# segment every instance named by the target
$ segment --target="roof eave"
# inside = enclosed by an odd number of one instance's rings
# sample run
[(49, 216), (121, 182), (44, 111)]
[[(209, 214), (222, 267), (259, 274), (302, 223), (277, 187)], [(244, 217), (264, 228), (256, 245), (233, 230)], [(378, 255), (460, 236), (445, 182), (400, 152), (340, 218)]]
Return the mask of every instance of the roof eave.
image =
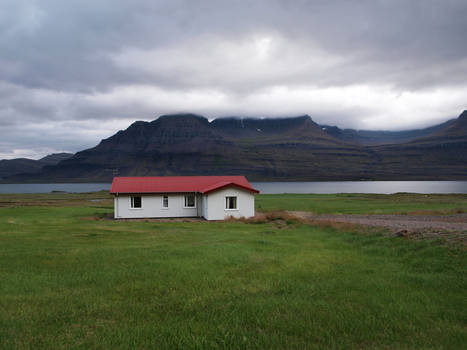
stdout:
[(206, 194), (208, 194), (222, 189), (228, 187), (233, 186), (256, 194), (260, 193), (260, 191), (253, 188), (234, 183), (228, 183), (230, 184), (225, 184), (215, 188), (210, 189), (206, 191), (201, 191), (201, 193)]

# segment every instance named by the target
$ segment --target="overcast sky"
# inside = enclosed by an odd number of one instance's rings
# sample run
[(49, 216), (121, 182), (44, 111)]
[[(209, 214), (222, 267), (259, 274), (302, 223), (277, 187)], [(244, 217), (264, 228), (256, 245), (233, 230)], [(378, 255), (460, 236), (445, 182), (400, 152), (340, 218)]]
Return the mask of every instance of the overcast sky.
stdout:
[(208, 117), (237, 116), (271, 117), (309, 114), (316, 122), (363, 129), (407, 129), (433, 125), (458, 116), (467, 106), (467, 0), (364, 0), (360, 1), (306, 0), (214, 0), (210, 1), (176, 0), (163, 1), (149, 0), (0, 0), (0, 159), (23, 157), (38, 158), (52, 152), (65, 151), (75, 152), (90, 147), (136, 120), (152, 120), (163, 113), (194, 112)]

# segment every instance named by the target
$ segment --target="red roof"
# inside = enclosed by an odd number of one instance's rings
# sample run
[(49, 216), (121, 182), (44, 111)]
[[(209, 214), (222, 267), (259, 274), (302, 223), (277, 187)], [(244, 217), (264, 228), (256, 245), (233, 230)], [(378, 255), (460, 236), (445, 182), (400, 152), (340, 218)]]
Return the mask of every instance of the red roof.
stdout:
[(161, 176), (157, 177), (115, 177), (113, 180), (110, 193), (169, 193), (192, 192), (207, 193), (215, 191), (225, 187), (232, 186), (244, 189), (254, 193), (259, 193), (259, 191), (253, 188), (244, 176)]

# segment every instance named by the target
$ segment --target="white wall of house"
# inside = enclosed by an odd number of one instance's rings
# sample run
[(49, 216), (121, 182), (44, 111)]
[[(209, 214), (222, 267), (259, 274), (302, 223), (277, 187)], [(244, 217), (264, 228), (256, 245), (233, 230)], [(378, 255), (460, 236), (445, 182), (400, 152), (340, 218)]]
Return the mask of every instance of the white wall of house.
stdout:
[[(205, 206), (205, 213), (204, 217), (208, 220), (222, 220), (230, 216), (237, 217), (235, 218), (243, 217), (247, 218), (255, 215), (254, 194), (248, 191), (242, 190), (234, 187), (230, 187), (210, 193), (204, 196)], [(226, 209), (226, 197), (228, 196), (237, 197), (237, 209)]]
[[(166, 194), (168, 197), (168, 208), (163, 208), (163, 194), (144, 194), (140, 195), (142, 199), (142, 208), (131, 208), (131, 196), (127, 194), (119, 194), (114, 197), (114, 218), (151, 218), (164, 217), (168, 218), (179, 217), (203, 217), (209, 220), (222, 220), (230, 216), (237, 217), (251, 217), (255, 215), (254, 196), (251, 192), (233, 187), (231, 187), (212, 192), (207, 195), (196, 194), (195, 197), (196, 208), (185, 208), (185, 194)], [(226, 197), (237, 197), (237, 209), (226, 209)]]
[(124, 194), (120, 194), (114, 198), (114, 218), (140, 218), (163, 217), (194, 217), (199, 216), (199, 207), (200, 200), (197, 198), (202, 196), (198, 194), (195, 199), (196, 207), (194, 208), (185, 208), (185, 194), (168, 194), (168, 208), (163, 208), (163, 194), (142, 194), (142, 208), (131, 208), (130, 195)]
[(197, 216), (199, 217), (203, 217), (205, 216), (204, 209), (204, 196), (200, 194), (197, 194), (196, 198)]

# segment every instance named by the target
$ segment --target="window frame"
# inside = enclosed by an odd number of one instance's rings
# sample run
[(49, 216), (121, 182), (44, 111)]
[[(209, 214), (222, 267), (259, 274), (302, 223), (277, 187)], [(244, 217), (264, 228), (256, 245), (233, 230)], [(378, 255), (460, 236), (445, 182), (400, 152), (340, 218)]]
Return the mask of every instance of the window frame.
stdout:
[[(184, 197), (184, 204), (183, 208), (188, 209), (192, 209), (196, 208), (196, 196), (193, 192), (193, 194), (185, 194)], [(193, 206), (187, 206), (187, 198), (190, 196), (194, 197), (193, 198)]]
[[(143, 196), (141, 195), (130, 195), (129, 198), (130, 206), (129, 204), (129, 209), (134, 210), (142, 210), (143, 208)], [(136, 198), (139, 197), (140, 199), (140, 205), (139, 207), (135, 207), (134, 204), (134, 198)]]
[[(162, 209), (166, 210), (169, 209), (169, 196), (167, 195), (163, 195), (162, 198)], [(167, 206), (163, 205), (165, 204), (165, 200), (167, 200)]]
[[(238, 200), (238, 196), (225, 196), (225, 202), (224, 200), (225, 206), (224, 210), (231, 211), (238, 211), (239, 209)], [(228, 208), (228, 199), (231, 198), (235, 198), (235, 208)]]

